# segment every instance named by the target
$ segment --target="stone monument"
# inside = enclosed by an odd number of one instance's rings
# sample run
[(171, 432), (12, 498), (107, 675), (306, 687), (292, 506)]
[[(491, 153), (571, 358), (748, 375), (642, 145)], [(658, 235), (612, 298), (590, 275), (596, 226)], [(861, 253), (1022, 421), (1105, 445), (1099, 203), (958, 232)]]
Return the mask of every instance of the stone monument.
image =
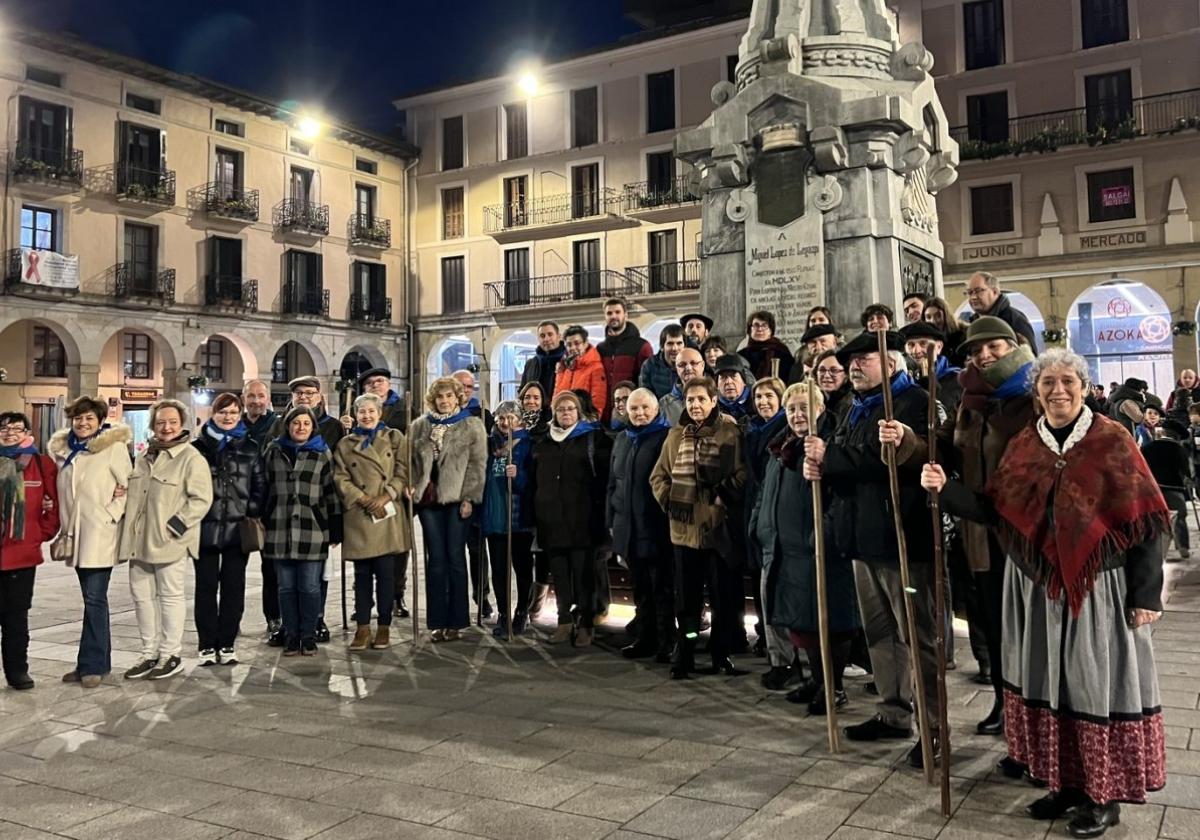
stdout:
[(754, 0), (748, 29), (741, 42), (735, 83), (721, 82), (711, 91), (715, 110), (703, 124), (676, 137), (675, 155), (693, 166), (693, 189), (703, 197), (701, 307), (715, 318), (717, 331), (730, 338), (743, 334), (747, 313), (763, 307), (776, 313), (779, 338), (795, 345), (810, 306), (829, 306), (843, 331), (858, 330), (857, 316), (871, 302), (885, 302), (898, 313), (906, 291), (942, 294), (941, 257), (934, 193), (955, 181), (958, 151), (929, 73), (934, 59), (919, 43), (900, 45), (893, 18), (881, 0)]

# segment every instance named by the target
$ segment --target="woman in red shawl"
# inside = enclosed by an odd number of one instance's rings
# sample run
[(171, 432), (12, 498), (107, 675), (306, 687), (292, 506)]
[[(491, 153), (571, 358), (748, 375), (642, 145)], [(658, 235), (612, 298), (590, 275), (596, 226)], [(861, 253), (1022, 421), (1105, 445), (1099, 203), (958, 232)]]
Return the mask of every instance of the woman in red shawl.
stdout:
[(1119, 425), (1084, 406), (1088, 383), (1087, 362), (1069, 350), (1053, 349), (1036, 359), (1030, 372), (1042, 417), (1010, 442), (983, 495), (973, 494), (934, 465), (924, 466), (922, 485), (941, 492), (946, 512), (991, 524), (1010, 559), (1005, 576), (1002, 659), (1005, 684), (1005, 732), (1010, 758), (1027, 767), (1031, 778), (1047, 783), (1050, 792), (1025, 809), (1035, 819), (1051, 820), (1069, 815), (1068, 832), (1075, 837), (1098, 837), (1120, 820), (1120, 803), (1143, 803), (1147, 793), (1165, 786), (1164, 728), (1149, 626), (1162, 615), (1162, 536), (1169, 529), (1167, 506), (1131, 436)]

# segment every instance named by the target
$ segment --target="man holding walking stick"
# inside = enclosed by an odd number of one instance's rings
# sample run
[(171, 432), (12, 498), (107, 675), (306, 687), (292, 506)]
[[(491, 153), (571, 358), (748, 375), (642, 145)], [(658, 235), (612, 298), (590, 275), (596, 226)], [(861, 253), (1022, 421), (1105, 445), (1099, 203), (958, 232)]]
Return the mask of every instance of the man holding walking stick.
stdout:
[[(843, 730), (849, 740), (866, 741), (912, 737), (914, 682), (901, 569), (901, 550), (895, 529), (890, 474), (879, 439), (879, 425), (885, 418), (883, 387), (889, 387), (895, 418), (914, 429), (924, 428), (928, 396), (907, 374), (899, 334), (889, 331), (884, 338), (887, 353), (881, 355), (876, 334), (864, 332), (839, 350), (836, 358), (848, 371), (854, 394), (851, 409), (828, 445), (814, 434), (806, 437), (804, 475), (809, 481), (823, 479), (831, 492), (832, 544), (854, 560), (855, 583), (879, 698), (876, 716)], [(933, 611), (932, 526), (916, 467), (900, 467), (897, 471), (899, 510), (907, 551), (910, 594), (914, 615), (924, 713), (931, 722), (937, 720), (936, 655)], [(920, 742), (908, 753), (911, 766), (925, 767)], [(932, 757), (938, 756), (936, 731), (921, 734), (929, 738)]]

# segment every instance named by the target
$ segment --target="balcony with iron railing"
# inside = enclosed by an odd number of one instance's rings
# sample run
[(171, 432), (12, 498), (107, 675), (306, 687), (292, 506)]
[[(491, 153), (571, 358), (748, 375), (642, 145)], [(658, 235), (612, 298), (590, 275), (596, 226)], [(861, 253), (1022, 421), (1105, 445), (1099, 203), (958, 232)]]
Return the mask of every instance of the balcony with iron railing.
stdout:
[(281, 295), (281, 310), (282, 314), (328, 318), (330, 309), (330, 291), (318, 285), (302, 282), (294, 278), (290, 278), (285, 281)]
[[(2, 290), (6, 292), (26, 294), (76, 294), (79, 290), (77, 264), (74, 270), (69, 272), (62, 269), (55, 271), (53, 265), (49, 267), (45, 265), (50, 259), (63, 256), (54, 251), (31, 249), (14, 248), (3, 252), (0, 268), (3, 272)], [(27, 251), (29, 255), (27, 261), (22, 259), (23, 251)]]
[(641, 289), (626, 274), (614, 270), (598, 269), (554, 275), (497, 281), (485, 283), (485, 308), (490, 311), (509, 307), (552, 304), (586, 300), (590, 301), (615, 296), (629, 297), (638, 293)]
[(209, 216), (237, 221), (254, 222), (259, 219), (260, 209), (260, 194), (258, 189), (246, 190), (222, 181), (214, 181), (189, 191), (189, 205), (202, 210)]
[(540, 232), (557, 236), (624, 227), (631, 223), (620, 214), (623, 199), (621, 194), (609, 187), (505, 202), (484, 207), (484, 232), (501, 242), (528, 239), (531, 233)]
[(392, 299), (388, 297), (381, 298), (362, 295), (355, 293), (350, 295), (349, 319), (352, 323), (369, 326), (383, 326), (390, 323), (392, 319)]
[(385, 249), (391, 247), (391, 231), (390, 220), (363, 214), (351, 214), (348, 221), (347, 232), (347, 239), (352, 246), (359, 246), (372, 248)]
[(83, 177), (83, 157), (82, 150), (41, 146), (21, 140), (9, 155), (9, 171), (14, 182), (38, 185), (58, 190), (73, 191), (81, 188)]
[(1010, 118), (989, 134), (985, 126), (958, 126), (950, 129), (951, 137), (959, 143), (961, 160), (985, 160), (1001, 156), (1053, 152), (1062, 147), (1081, 145), (1096, 146), (1148, 137), (1159, 137), (1200, 129), (1200, 87), (1132, 99), (1128, 107), (1074, 108)]
[(115, 168), (114, 191), (119, 200), (166, 206), (174, 205), (176, 196), (176, 171), (153, 167), (138, 166), (128, 161), (120, 161)]
[(162, 305), (172, 305), (175, 301), (175, 293), (176, 273), (174, 269), (154, 270), (129, 262), (113, 265), (107, 272), (109, 281), (108, 288), (112, 297), (124, 301), (147, 301), (156, 302)]
[(642, 181), (624, 185), (622, 199), (623, 212), (633, 217), (650, 220), (676, 220), (684, 218), (699, 218), (701, 198), (692, 191), (690, 175), (680, 175), (665, 181)]
[(206, 306), (221, 307), (249, 312), (258, 312), (258, 282), (238, 275), (210, 274), (205, 277), (205, 296)]
[(657, 263), (649, 265), (625, 268), (631, 286), (640, 290), (651, 293), (669, 292), (700, 289), (701, 281), (701, 261), (697, 259), (689, 260)]
[(289, 198), (283, 200), (272, 209), (272, 226), (279, 232), (290, 232), (306, 234), (314, 236), (324, 236), (329, 234), (329, 205), (318, 204), (305, 199)]

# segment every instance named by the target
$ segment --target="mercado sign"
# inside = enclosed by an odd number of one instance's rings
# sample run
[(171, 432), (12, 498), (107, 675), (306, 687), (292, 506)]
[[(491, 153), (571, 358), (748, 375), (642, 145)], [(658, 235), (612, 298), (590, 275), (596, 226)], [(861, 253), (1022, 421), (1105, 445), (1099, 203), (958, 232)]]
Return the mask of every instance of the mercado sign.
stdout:
[(1102, 250), (1144, 246), (1148, 244), (1147, 231), (1143, 229), (1129, 229), (1096, 234), (1079, 234), (1079, 250)]

